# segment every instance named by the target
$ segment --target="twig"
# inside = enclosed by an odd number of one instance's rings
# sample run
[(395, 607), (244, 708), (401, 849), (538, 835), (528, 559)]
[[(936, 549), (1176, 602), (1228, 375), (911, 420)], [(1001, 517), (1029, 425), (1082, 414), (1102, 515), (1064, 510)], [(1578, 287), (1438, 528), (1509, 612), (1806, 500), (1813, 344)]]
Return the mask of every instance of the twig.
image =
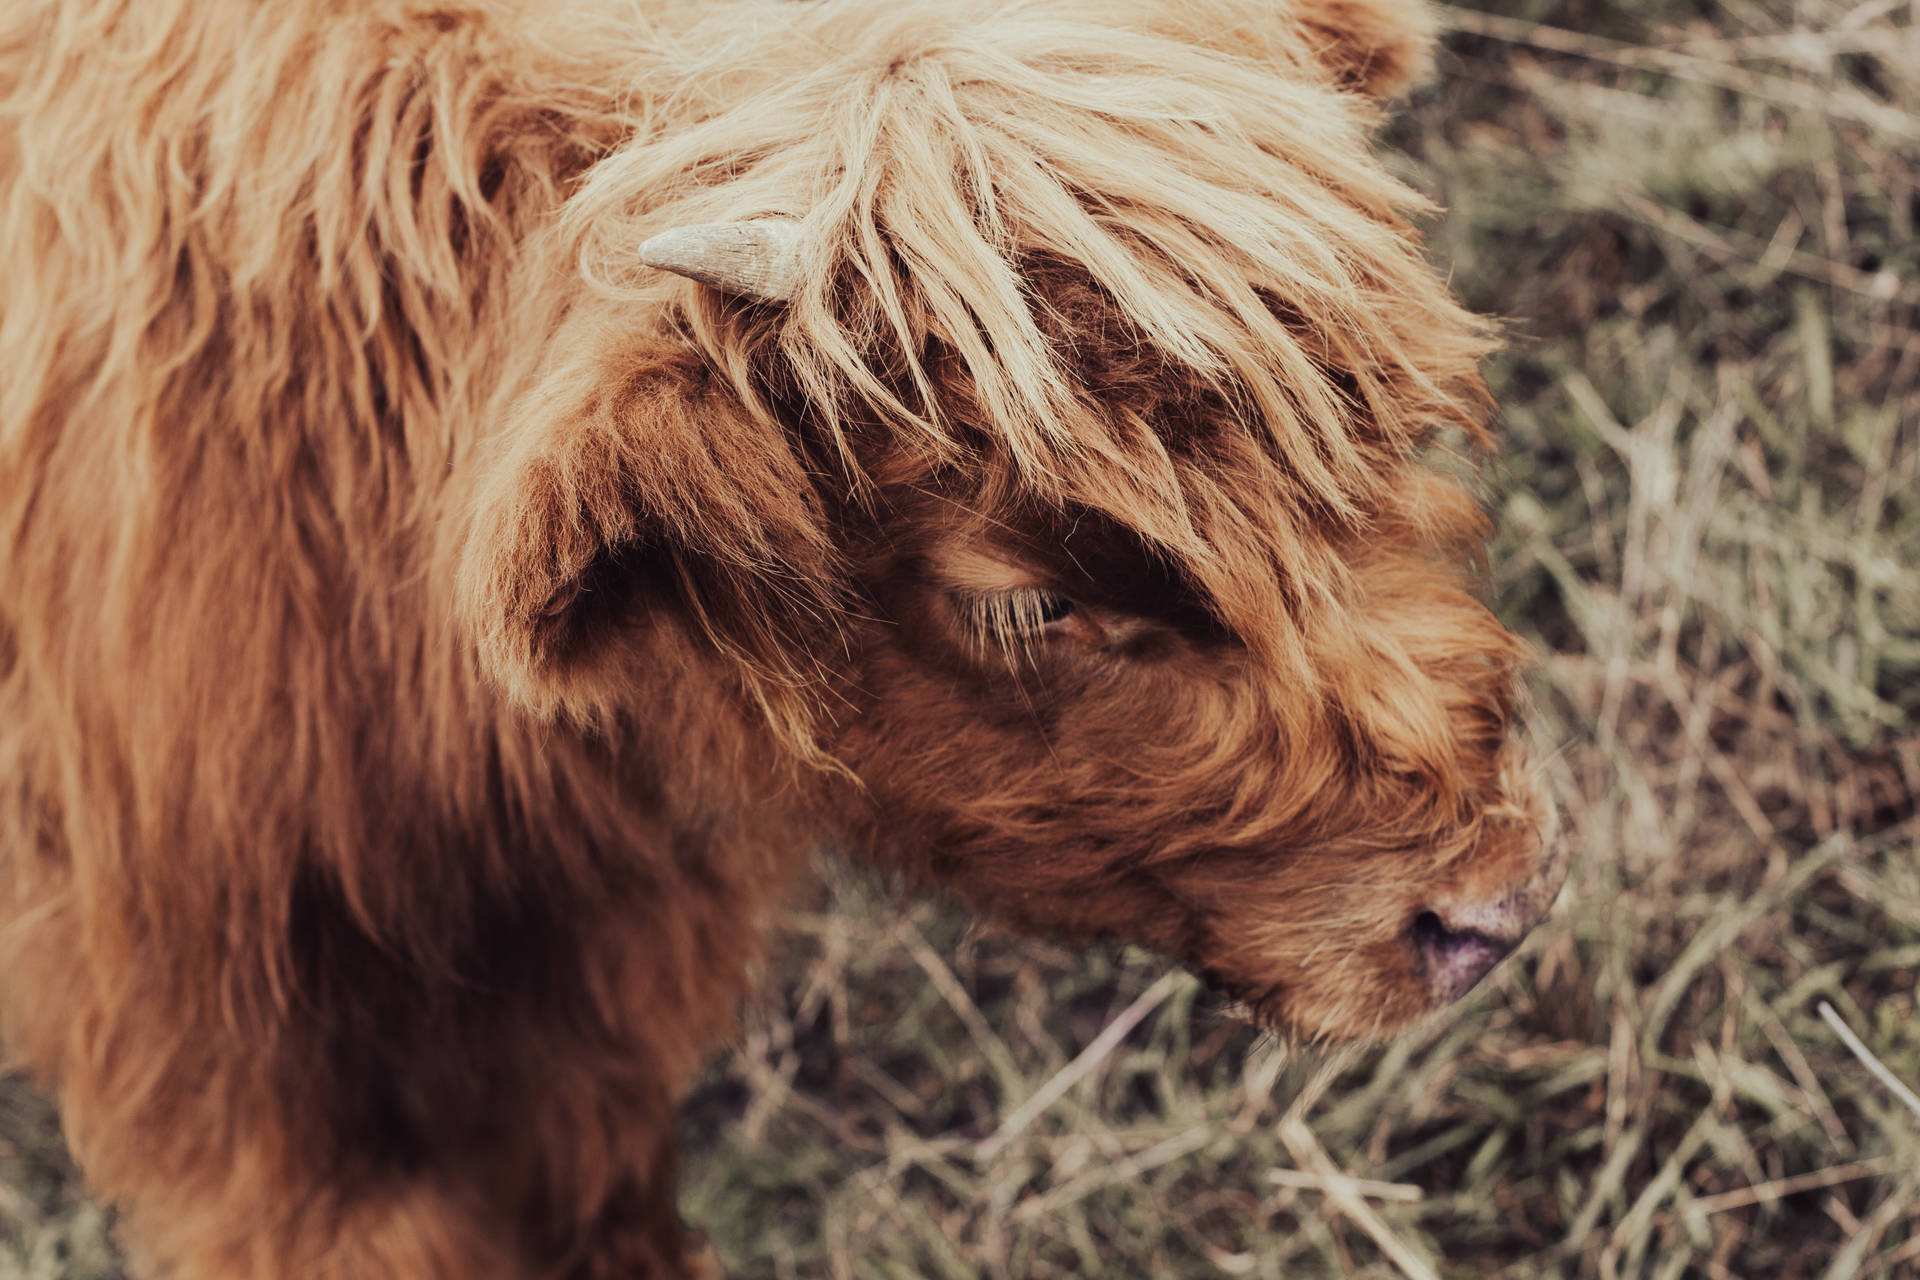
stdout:
[(1289, 1168), (1275, 1168), (1268, 1171), (1268, 1180), (1276, 1185), (1290, 1188), (1319, 1191), (1330, 1195), (1340, 1191), (1374, 1199), (1416, 1204), (1424, 1198), (1424, 1191), (1419, 1186), (1359, 1178), (1337, 1173), (1308, 1172)]
[(1511, 43), (1639, 70), (1651, 70), (1705, 83), (1815, 114), (1867, 124), (1904, 138), (1920, 137), (1920, 118), (1852, 90), (1845, 94), (1810, 83), (1729, 66), (1673, 49), (1649, 48), (1537, 23), (1440, 4), (1436, 6), (1444, 22), (1455, 29)]
[(1854, 1147), (1852, 1140), (1804, 1053), (1773, 1009), (1749, 984), (1742, 992), (1742, 1001), (1791, 1073), (1806, 1099), (1807, 1103), (1837, 1147), (1845, 1154), (1852, 1154)]
[(33, 1203), (3, 1183), (0, 1183), (0, 1221), (11, 1221), (26, 1227), (39, 1227), (44, 1221), (44, 1217)]
[(1005, 1090), (1013, 1092), (1018, 1090), (1022, 1082), (1021, 1074), (1005, 1044), (995, 1034), (961, 983), (911, 922), (906, 922), (902, 937), (910, 954), (928, 976), (984, 1055)]
[(1022, 1223), (1051, 1216), (1104, 1187), (1136, 1181), (1146, 1173), (1194, 1151), (1210, 1142), (1217, 1134), (1217, 1130), (1209, 1124), (1199, 1124), (1160, 1142), (1143, 1152), (1119, 1160), (1076, 1178), (1073, 1182), (1038, 1197), (1024, 1201), (1009, 1215), (1013, 1221)]
[(1070, 1088), (1090, 1073), (1107, 1058), (1133, 1027), (1169, 996), (1182, 977), (1177, 969), (1164, 975), (1110, 1022), (1092, 1042), (1018, 1107), (982, 1145), (981, 1156), (989, 1161)]
[(1904, 285), (1891, 269), (1873, 273), (1793, 248), (1781, 254), (1777, 247), (1737, 229), (1709, 226), (1633, 190), (1620, 187), (1621, 210), (1729, 263), (1759, 263), (1766, 260), (1779, 263), (1779, 269), (1883, 302), (1920, 300), (1920, 290)]
[(1822, 1000), (1818, 1006), (1819, 1013), (1853, 1054), (1907, 1107), (1920, 1118), (1920, 1097), (1889, 1070), (1841, 1018), (1829, 1002)]
[(1788, 1196), (1878, 1175), (1896, 1167), (1896, 1161), (1890, 1156), (1838, 1166), (1698, 1198), (1685, 1207), (1686, 1212), (1708, 1215), (1762, 1203), (1772, 1203)]
[(1344, 1179), (1303, 1119), (1289, 1119), (1280, 1125), (1280, 1137), (1297, 1163), (1322, 1175), (1324, 1189), (1330, 1203), (1365, 1232), (1394, 1265), (1411, 1280), (1438, 1280), (1437, 1272), (1427, 1259), (1398, 1237), (1370, 1205), (1342, 1183)]

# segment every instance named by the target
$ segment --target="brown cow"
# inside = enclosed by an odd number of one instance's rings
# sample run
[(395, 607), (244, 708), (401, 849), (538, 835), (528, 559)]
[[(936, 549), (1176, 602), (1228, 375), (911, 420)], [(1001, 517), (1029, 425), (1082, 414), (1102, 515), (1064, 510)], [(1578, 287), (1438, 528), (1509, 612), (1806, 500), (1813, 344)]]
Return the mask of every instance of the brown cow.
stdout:
[(729, 1027), (768, 918), (823, 838), (1037, 932), (1132, 938), (1200, 969), (1271, 1027), (1329, 1040), (1389, 1031), (1462, 992), (1539, 917), (1555, 886), (1539, 798), (1511, 734), (1517, 645), (1473, 596), (1482, 518), (1463, 489), (1422, 462), (1445, 427), (1481, 443), (1483, 327), (1448, 300), (1405, 220), (1420, 204), (1369, 155), (1378, 102), (1419, 69), (1428, 27), (1406, 0), (856, 0), (689, 8), (659, 0), (16, 0), (0, 30), (0, 1035), (57, 1095), (96, 1188), (122, 1203), (159, 1272), (182, 1277), (677, 1277), (699, 1270), (671, 1201), (673, 1102)]

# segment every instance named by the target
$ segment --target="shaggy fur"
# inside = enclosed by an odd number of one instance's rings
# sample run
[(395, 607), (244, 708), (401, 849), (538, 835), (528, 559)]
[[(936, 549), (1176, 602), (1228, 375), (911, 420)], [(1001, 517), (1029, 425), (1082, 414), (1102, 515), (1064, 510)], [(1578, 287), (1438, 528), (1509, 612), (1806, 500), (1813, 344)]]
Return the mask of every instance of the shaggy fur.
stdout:
[[(679, 1277), (699, 1267), (671, 1209), (673, 1101), (727, 1030), (767, 917), (823, 837), (1037, 931), (1131, 937), (1199, 967), (1276, 1027), (1333, 1038), (1390, 1030), (1436, 1002), (1406, 932), (1423, 909), (1538, 886), (1541, 808), (1509, 738), (1516, 645), (1473, 598), (1477, 509), (1419, 459), (1449, 425), (1480, 441), (1482, 328), (1448, 301), (1405, 222), (1419, 203), (1369, 156), (1377, 103), (1420, 69), (1425, 19), (1401, 1), (853, 0), (716, 7), (491, 0), (19, 0), (0, 16), (0, 1035), (53, 1088), (94, 1185), (122, 1203), (159, 1272), (184, 1277)], [(773, 214), (805, 219), (807, 283), (791, 305), (751, 304), (639, 268), (633, 247), (668, 226)]]

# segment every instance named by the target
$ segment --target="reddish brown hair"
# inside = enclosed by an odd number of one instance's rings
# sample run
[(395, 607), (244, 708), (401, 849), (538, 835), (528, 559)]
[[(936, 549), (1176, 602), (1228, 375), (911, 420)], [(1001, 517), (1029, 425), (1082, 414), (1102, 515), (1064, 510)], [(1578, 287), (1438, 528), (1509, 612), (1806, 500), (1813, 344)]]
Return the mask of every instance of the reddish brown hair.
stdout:
[[(1431, 1006), (1438, 988), (1406, 934), (1422, 910), (1497, 897), (1535, 874), (1541, 813), (1509, 737), (1515, 645), (1472, 596), (1475, 505), (1421, 460), (1447, 429), (1480, 443), (1482, 326), (1451, 303), (1406, 222), (1421, 204), (1369, 154), (1377, 103), (1420, 68), (1428, 22), (1401, 2), (729, 4), (688, 23), (673, 6), (580, 5), (552, 17), (499, 1), (42, 0), (0, 18), (0, 313), (0, 1034), (59, 1095), (82, 1161), (162, 1263), (194, 1276), (683, 1275), (692, 1264), (670, 1208), (672, 1101), (727, 1029), (768, 915), (821, 837), (954, 890), (1031, 929), (1133, 936), (1204, 969), (1274, 1025), (1328, 1037), (1389, 1028)], [(803, 220), (807, 270), (790, 305), (756, 303), (638, 268), (632, 247), (667, 226), (773, 214)]]

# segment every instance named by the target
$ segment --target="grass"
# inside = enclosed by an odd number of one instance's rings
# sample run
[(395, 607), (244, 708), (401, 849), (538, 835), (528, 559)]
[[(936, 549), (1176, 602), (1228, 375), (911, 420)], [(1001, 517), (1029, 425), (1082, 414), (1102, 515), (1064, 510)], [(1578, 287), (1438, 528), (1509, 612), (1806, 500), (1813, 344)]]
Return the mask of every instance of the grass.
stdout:
[[(1517, 959), (1468, 1002), (1388, 1047), (1320, 1054), (1257, 1038), (1148, 956), (1024, 943), (829, 867), (820, 899), (795, 917), (774, 984), (749, 1009), (740, 1044), (687, 1104), (683, 1206), (738, 1277), (1433, 1276), (1441, 1277), (1920, 1277), (1920, 1118), (1892, 1085), (1920, 1086), (1920, 354), (1920, 17), (1910, 1), (1732, 0), (1711, 8), (1627, 0), (1488, 0), (1484, 9), (1451, 9), (1441, 76), (1394, 129), (1395, 163), (1448, 209), (1433, 244), (1472, 306), (1511, 318), (1513, 346), (1491, 369), (1508, 445), (1486, 480), (1500, 529), (1493, 560), (1500, 611), (1539, 646), (1533, 713), (1576, 858), (1570, 891)], [(0, 1084), (0, 1280), (111, 1276), (100, 1211), (81, 1198), (43, 1106)], [(1892, 1077), (1884, 1081), (1845, 1045), (1824, 1004)]]

